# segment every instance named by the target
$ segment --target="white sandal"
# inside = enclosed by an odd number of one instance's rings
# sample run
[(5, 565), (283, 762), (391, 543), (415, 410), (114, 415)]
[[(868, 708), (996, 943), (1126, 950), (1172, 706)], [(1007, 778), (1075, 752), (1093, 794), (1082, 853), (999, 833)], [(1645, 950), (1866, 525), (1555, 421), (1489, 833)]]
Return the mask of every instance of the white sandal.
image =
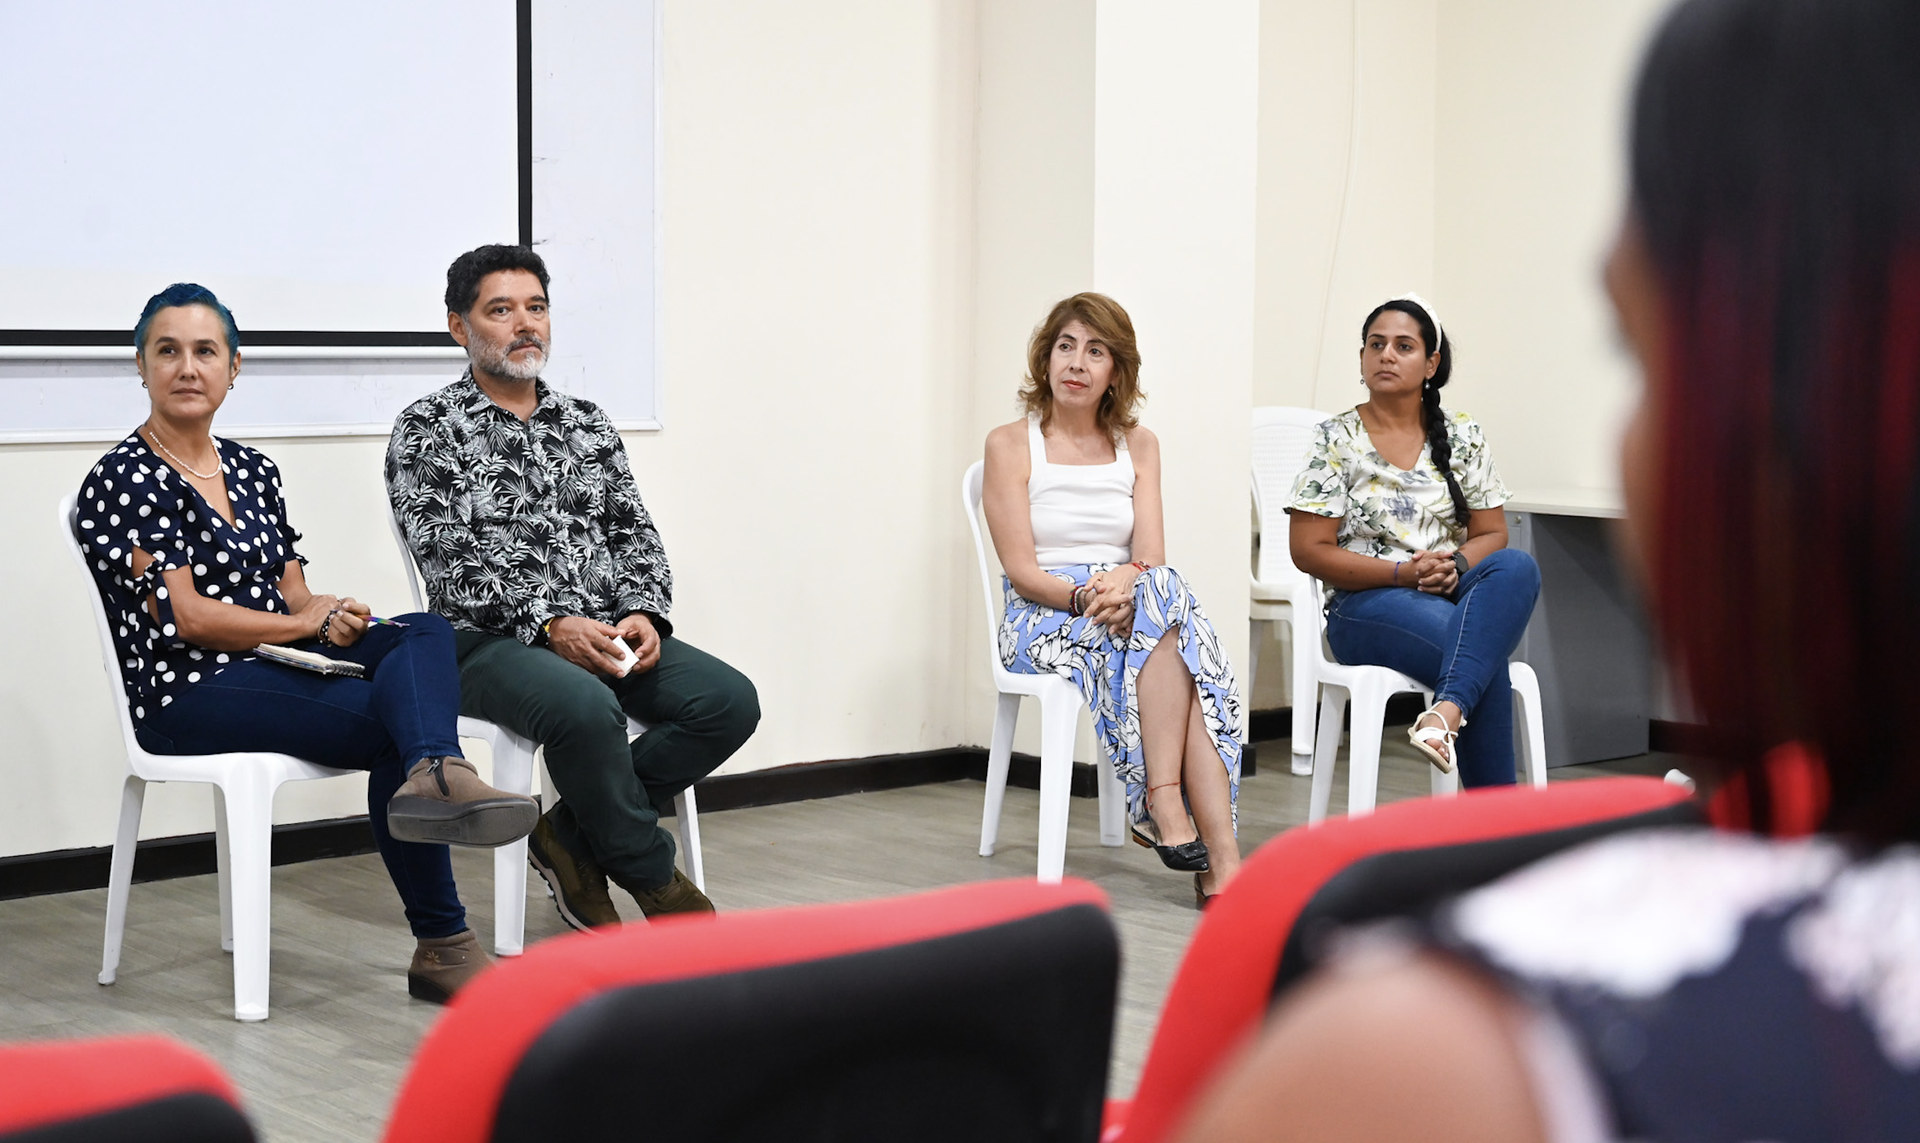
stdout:
[[(1450, 773), (1454, 770), (1453, 752), (1459, 728), (1447, 731), (1445, 717), (1438, 712), (1436, 704), (1421, 713), (1409, 729), (1408, 736), (1413, 746), (1423, 754), (1442, 773)], [(1429, 716), (1439, 719), (1440, 726), (1421, 725), (1422, 721)], [(1467, 722), (1463, 717), (1458, 726), (1463, 729)], [(1444, 754), (1436, 745), (1445, 747)]]

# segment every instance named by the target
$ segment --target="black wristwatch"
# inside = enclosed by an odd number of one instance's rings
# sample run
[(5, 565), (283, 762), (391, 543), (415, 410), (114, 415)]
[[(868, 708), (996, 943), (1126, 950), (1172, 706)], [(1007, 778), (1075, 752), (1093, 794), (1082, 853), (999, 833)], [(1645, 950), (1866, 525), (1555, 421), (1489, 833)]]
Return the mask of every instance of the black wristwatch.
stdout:
[(1457, 550), (1451, 553), (1451, 558), (1456, 567), (1458, 575), (1463, 576), (1467, 573), (1469, 567), (1469, 563), (1463, 552)]

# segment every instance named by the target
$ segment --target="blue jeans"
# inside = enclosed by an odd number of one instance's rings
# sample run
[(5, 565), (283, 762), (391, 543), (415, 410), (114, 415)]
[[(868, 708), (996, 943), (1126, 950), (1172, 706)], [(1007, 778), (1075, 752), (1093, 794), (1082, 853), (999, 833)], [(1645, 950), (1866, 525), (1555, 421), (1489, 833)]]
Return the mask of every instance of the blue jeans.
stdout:
[(1338, 661), (1351, 665), (1380, 665), (1399, 671), (1433, 688), (1436, 701), (1452, 701), (1468, 719), (1456, 741), (1458, 770), (1463, 787), (1511, 785), (1515, 782), (1511, 690), (1505, 666), (1524, 631), (1540, 591), (1540, 572), (1529, 554), (1505, 548), (1489, 555), (1462, 575), (1453, 599), (1404, 588), (1381, 588), (1355, 592), (1335, 591), (1327, 610), (1327, 639)]
[[(142, 746), (154, 754), (280, 752), (327, 766), (368, 771), (368, 808), (377, 848), (397, 889), (414, 936), (425, 939), (455, 935), (467, 928), (446, 845), (397, 842), (387, 829), (386, 804), (405, 779), (406, 771), (421, 758), (461, 754), (457, 733), (459, 690), (452, 628), (442, 616), (415, 613), (399, 617), (407, 626), (375, 625), (351, 648), (326, 648), (324, 652), (368, 667), (368, 679), (326, 676), (256, 659), (233, 664), (190, 688), (136, 730)], [(302, 649), (322, 651), (317, 642)]]

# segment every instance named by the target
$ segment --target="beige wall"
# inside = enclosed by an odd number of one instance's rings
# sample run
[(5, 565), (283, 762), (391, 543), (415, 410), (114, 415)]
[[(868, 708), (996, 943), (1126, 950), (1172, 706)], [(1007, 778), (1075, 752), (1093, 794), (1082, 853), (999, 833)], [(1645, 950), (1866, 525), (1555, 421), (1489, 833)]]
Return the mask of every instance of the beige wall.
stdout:
[[(1669, 0), (1519, 3), (1514, 0), (1262, 0), (1255, 404), (1306, 405), (1334, 413), (1357, 403), (1357, 324), (1378, 301), (1410, 289), (1431, 299), (1457, 343), (1457, 366), (1445, 400), (1482, 421), (1507, 484), (1523, 499), (1609, 499), (1617, 488), (1613, 447), (1635, 383), (1598, 283), (1599, 260), (1621, 210), (1625, 103), (1639, 47)], [(1286, 704), (1285, 665), (1278, 641), (1263, 642), (1257, 709)]]
[(1379, 300), (1410, 290), (1430, 295), (1434, 276), (1436, 115), (1434, 94), (1437, 0), (1264, 0), (1260, 41), (1260, 117), (1256, 404), (1303, 405), (1334, 413), (1358, 401), (1357, 324)]
[(1622, 211), (1627, 101), (1638, 53), (1667, 0), (1524, 4), (1500, 0), (1441, 0), (1437, 101), (1441, 144), (1436, 161), (1436, 273), (1432, 296), (1460, 338), (1459, 403), (1482, 421), (1506, 482), (1523, 498), (1555, 498), (1562, 491), (1617, 493), (1615, 445), (1636, 384), (1630, 360), (1614, 335), (1614, 321), (1600, 284), (1600, 262)]
[[(985, 623), (956, 484), (990, 426), (1009, 419), (1027, 333), (1053, 299), (1089, 286), (1113, 292), (1134, 314), (1145, 358), (1146, 419), (1165, 445), (1170, 556), (1193, 580), (1238, 666), (1245, 661), (1245, 408), (1251, 403), (1350, 402), (1351, 326), (1372, 298), (1410, 287), (1430, 292), (1463, 342), (1461, 402), (1488, 423), (1511, 480), (1594, 479), (1611, 447), (1608, 432), (1553, 412), (1539, 394), (1579, 392), (1581, 417), (1605, 425), (1624, 385), (1590, 298), (1592, 251), (1612, 211), (1618, 89), (1651, 0), (1588, 7), (1461, 0), (1240, 0), (1176, 9), (1142, 0), (828, 0), (801, 8), (736, 0), (668, 0), (664, 47), (664, 430), (627, 437), (637, 475), (675, 562), (679, 632), (745, 669), (759, 684), (766, 718), (729, 770), (984, 743), (991, 718)], [(100, 446), (0, 447), (0, 528), (18, 541), (0, 573), (10, 612), (0, 691), (10, 797), (0, 804), (0, 856), (109, 843), (122, 764), (84, 594), (52, 524), (52, 503), (76, 485)], [(386, 541), (377, 439), (258, 441), (282, 463), (317, 582), (392, 607), (403, 601), (398, 559)], [(207, 792), (187, 786), (150, 794), (147, 836), (209, 830)], [(283, 791), (281, 821), (364, 813), (354, 782)], [(1540, 338), (1566, 297), (1573, 350)], [(1355, 107), (1361, 147), (1347, 172)], [(1541, 145), (1545, 119), (1563, 129)]]
[[(729, 769), (937, 748), (985, 739), (966, 719), (961, 693), (983, 664), (959, 661), (963, 605), (974, 588), (954, 488), (973, 447), (972, 321), (974, 6), (962, 0), (876, 5), (846, 0), (802, 6), (670, 2), (664, 19), (664, 431), (626, 438), (638, 479), (675, 564), (677, 631), (744, 669), (761, 687), (763, 724)], [(0, 508), (0, 523), (24, 542), (0, 572), (0, 591), (18, 601), (0, 687), (12, 796), (0, 805), (0, 855), (110, 844), (122, 764), (81, 583), (57, 540), (52, 509), (101, 448), (0, 448), (0, 473), (14, 492)], [(319, 585), (353, 591), (387, 608), (401, 599), (400, 569), (381, 516), (380, 440), (264, 441), (282, 465)], [(282, 821), (365, 813), (364, 796), (352, 781), (287, 787), (278, 804)], [(204, 788), (153, 790), (144, 834), (165, 835), (212, 828)]]
[(1262, 3), (1256, 404), (1305, 404), (1335, 412), (1357, 401), (1357, 322), (1379, 301), (1410, 288), (1432, 299), (1461, 349), (1448, 401), (1484, 421), (1504, 475), (1517, 491), (1616, 487), (1611, 448), (1632, 382), (1598, 284), (1598, 262), (1620, 210), (1625, 102), (1638, 49), (1668, 0), (1623, 0), (1602, 4), (1492, 0), (1266, 0)]
[(1184, 8), (1177, 22), (1157, 0), (1100, 0), (1096, 33), (1094, 285), (1129, 306), (1138, 333), (1147, 401), (1142, 420), (1161, 440), (1168, 562), (1183, 572), (1219, 631), (1231, 662), (1244, 662), (1248, 610), (1246, 506), (1253, 363), (1252, 339), (1260, 6), (1256, 0), (1225, 0)]

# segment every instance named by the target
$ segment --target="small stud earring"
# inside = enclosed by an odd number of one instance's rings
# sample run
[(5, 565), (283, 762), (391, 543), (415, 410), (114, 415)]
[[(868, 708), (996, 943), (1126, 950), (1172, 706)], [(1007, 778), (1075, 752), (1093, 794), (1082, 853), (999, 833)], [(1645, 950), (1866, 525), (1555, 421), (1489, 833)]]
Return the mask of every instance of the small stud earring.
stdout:
[(141, 383), (143, 389), (149, 388), (149, 383), (143, 380)]
[(235, 384), (230, 381), (228, 388), (229, 392), (235, 388)]

